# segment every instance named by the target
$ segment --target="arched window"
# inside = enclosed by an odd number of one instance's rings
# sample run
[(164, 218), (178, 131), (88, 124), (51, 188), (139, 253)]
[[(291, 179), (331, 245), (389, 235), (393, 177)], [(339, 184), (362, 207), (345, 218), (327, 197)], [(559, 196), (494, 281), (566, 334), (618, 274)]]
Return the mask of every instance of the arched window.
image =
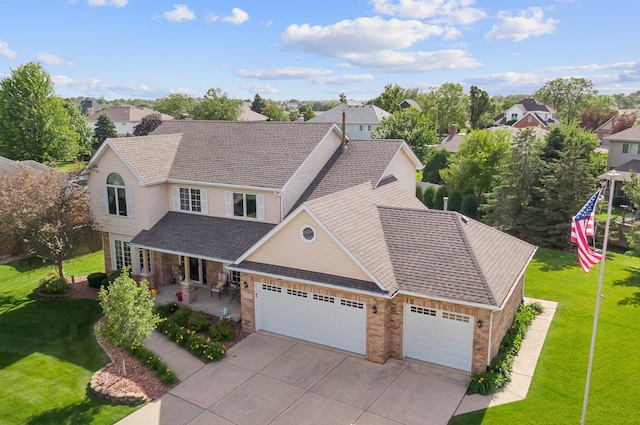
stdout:
[(127, 216), (127, 193), (124, 181), (120, 175), (116, 173), (111, 173), (107, 178), (107, 194), (108, 212), (110, 215)]

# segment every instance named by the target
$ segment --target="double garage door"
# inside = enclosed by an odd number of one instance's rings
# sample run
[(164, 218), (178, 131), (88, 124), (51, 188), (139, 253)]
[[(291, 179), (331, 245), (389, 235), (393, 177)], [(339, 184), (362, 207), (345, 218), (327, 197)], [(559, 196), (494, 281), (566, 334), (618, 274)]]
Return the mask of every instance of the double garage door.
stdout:
[(404, 311), (404, 356), (470, 372), (471, 368), (473, 339), (473, 317), (445, 311), (405, 304)]
[(366, 349), (366, 304), (345, 299), (333, 297), (266, 284), (256, 284), (255, 304), (256, 308), (256, 329), (268, 331), (365, 355)]

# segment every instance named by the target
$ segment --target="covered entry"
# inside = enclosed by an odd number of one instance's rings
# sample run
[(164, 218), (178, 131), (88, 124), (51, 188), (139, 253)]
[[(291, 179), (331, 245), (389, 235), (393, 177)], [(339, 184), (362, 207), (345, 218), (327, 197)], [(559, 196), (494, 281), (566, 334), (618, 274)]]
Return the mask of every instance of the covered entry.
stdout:
[(256, 288), (256, 330), (264, 330), (365, 355), (366, 349), (366, 304), (360, 302), (272, 285), (257, 283)]

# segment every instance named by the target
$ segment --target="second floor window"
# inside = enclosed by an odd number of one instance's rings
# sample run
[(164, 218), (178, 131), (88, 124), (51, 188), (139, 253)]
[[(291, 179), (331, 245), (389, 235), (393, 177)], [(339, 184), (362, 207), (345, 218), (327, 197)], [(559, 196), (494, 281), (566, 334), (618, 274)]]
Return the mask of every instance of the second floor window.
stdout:
[(622, 153), (627, 154), (638, 154), (638, 147), (640, 147), (636, 144), (624, 143), (622, 146)]
[(172, 187), (173, 194), (173, 209), (179, 211), (186, 211), (206, 214), (208, 210), (207, 189), (193, 188), (174, 186)]
[(229, 217), (250, 218), (260, 220), (265, 220), (265, 203), (264, 194), (257, 194), (237, 192), (225, 192), (225, 215)]
[(131, 195), (130, 188), (125, 187), (124, 181), (120, 175), (116, 173), (112, 173), (108, 175), (106, 185), (105, 213), (118, 216), (132, 216), (131, 199)]

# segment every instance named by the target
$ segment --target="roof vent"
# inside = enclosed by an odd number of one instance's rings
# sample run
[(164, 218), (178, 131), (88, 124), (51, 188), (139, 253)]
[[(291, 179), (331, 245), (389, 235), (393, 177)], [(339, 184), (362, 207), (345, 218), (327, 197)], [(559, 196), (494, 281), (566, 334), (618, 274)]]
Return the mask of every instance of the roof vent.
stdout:
[(468, 224), (469, 220), (469, 218), (463, 215), (461, 215), (461, 219), (464, 224)]

